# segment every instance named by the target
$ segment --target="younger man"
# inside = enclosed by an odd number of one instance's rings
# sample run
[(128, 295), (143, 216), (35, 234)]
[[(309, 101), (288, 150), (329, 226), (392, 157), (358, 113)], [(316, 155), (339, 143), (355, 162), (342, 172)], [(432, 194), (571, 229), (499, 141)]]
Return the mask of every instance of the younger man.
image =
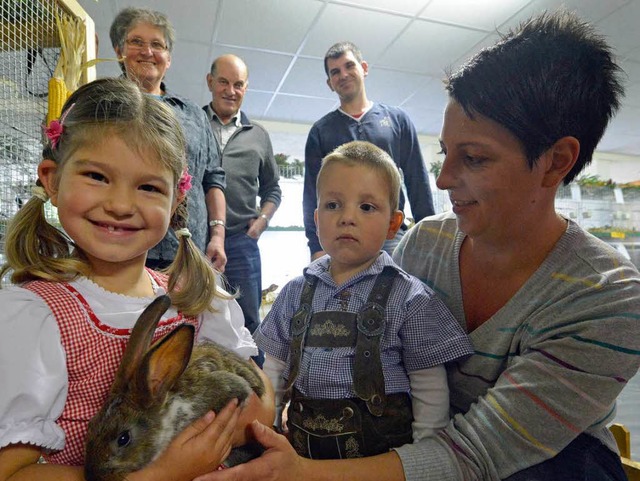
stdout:
[(340, 146), (324, 158), (317, 180), (317, 207), (314, 218), (325, 255), (310, 264), (303, 274), (285, 286), (257, 332), (257, 345), (266, 352), (265, 371), (276, 388), (276, 404), (280, 406), (284, 394), (291, 395), (288, 422), (291, 443), (301, 455), (313, 458), (341, 458), (370, 456), (433, 434), (448, 423), (449, 397), (444, 363), (472, 354), (470, 341), (441, 300), (419, 280), (400, 269), (382, 249), (385, 240), (393, 238), (404, 218), (398, 207), (400, 184), (398, 169), (387, 153), (369, 142), (355, 141)]

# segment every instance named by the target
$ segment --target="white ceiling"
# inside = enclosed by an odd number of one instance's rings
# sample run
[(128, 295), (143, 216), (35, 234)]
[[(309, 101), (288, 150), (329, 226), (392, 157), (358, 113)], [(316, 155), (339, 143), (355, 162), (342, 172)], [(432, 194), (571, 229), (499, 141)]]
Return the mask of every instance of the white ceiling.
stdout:
[[(167, 79), (168, 87), (203, 105), (211, 100), (205, 81), (212, 59), (224, 53), (233, 53), (243, 58), (250, 69), (250, 82), (243, 106), (249, 116), (257, 119), (310, 124), (337, 106), (336, 96), (326, 86), (322, 57), (330, 45), (338, 41), (351, 40), (359, 46), (370, 67), (366, 86), (369, 99), (403, 107), (409, 114), (421, 134), (438, 135), (446, 99), (441, 80), (445, 69), (455, 66), (483, 47), (492, 44), (497, 38), (496, 33), (546, 9), (552, 11), (563, 5), (595, 24), (614, 46), (628, 77), (627, 94), (623, 107), (608, 130), (598, 150), (640, 156), (640, 0), (437, 0), (128, 0), (77, 0), (95, 21), (100, 46), (99, 57), (113, 56), (108, 35), (110, 23), (119, 10), (129, 5), (149, 7), (167, 13), (177, 31), (177, 38)], [(119, 69), (114, 63), (98, 65), (98, 76), (119, 74)]]

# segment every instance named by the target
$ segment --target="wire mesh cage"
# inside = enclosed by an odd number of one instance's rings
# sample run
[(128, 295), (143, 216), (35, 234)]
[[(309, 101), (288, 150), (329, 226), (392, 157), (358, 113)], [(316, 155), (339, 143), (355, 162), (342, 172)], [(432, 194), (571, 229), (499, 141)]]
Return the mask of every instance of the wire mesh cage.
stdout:
[(55, 14), (64, 15), (62, 9), (54, 2), (43, 0), (3, 0), (0, 9), (0, 222), (1, 235), (6, 222), (29, 197), (29, 191), (35, 180), (36, 167), (41, 149), (41, 124), (47, 110), (47, 83), (55, 67), (60, 52), (55, 27)]
[(0, 117), (0, 243), (3, 247), (4, 232), (7, 221), (30, 197), (30, 187), (35, 181), (36, 169), (42, 144), (41, 126), (47, 110), (47, 84), (60, 54), (55, 27), (55, 14), (64, 15), (56, 3), (49, 1), (2, 0), (0, 14)]
[[(36, 179), (36, 170), (43, 144), (42, 127), (46, 119), (48, 100), (48, 81), (53, 75), (61, 53), (59, 33), (56, 24), (56, 19), (77, 18), (80, 11), (83, 23), (88, 18), (74, 0), (1, 0), (0, 5), (0, 252), (4, 251), (4, 233), (7, 222), (31, 196), (31, 189)], [(93, 34), (93, 21), (89, 32)], [(86, 74), (82, 80), (87, 80)]]

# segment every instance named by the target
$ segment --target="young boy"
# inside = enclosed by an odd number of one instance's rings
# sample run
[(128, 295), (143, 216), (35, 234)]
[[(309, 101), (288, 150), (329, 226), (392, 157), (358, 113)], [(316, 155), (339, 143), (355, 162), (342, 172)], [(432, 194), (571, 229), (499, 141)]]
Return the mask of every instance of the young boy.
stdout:
[(471, 343), (453, 316), (431, 289), (399, 268), (381, 248), (385, 240), (393, 238), (404, 217), (398, 206), (400, 175), (390, 156), (370, 142), (354, 141), (341, 146), (325, 157), (317, 179), (318, 206), (314, 215), (322, 248), (328, 254), (311, 263), (302, 275), (285, 286), (257, 332), (257, 344), (267, 355), (264, 369), (276, 388), (276, 405), (281, 406), (290, 399), (287, 423), (291, 442), (300, 455), (313, 458), (344, 458), (370, 456), (433, 434), (448, 423), (449, 397), (444, 364), (473, 353)]

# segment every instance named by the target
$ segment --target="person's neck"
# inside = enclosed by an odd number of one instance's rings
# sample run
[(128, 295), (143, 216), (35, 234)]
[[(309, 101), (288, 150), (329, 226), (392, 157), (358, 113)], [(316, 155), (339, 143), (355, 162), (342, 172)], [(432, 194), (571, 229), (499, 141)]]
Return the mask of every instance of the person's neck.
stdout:
[(97, 262), (91, 262), (92, 271), (88, 278), (95, 283), (107, 291), (132, 297), (150, 297), (154, 295), (153, 286), (144, 266), (136, 262), (126, 263), (119, 263)]
[(370, 267), (375, 262), (379, 255), (379, 254), (361, 264), (356, 266), (343, 265), (332, 260), (329, 261), (328, 271), (334, 281), (338, 286), (343, 284), (347, 281)]
[(238, 111), (230, 115), (226, 116), (222, 116), (217, 112), (214, 109), (212, 104), (209, 105), (211, 109), (215, 114), (217, 118), (222, 125), (226, 125), (230, 123), (234, 117), (238, 116)]
[(161, 96), (165, 93), (162, 89), (162, 83), (161, 81), (139, 78), (131, 75), (127, 75), (129, 79), (133, 81), (138, 84), (139, 88), (145, 93), (153, 95)]
[(367, 110), (371, 107), (372, 103), (365, 95), (363, 95), (347, 102), (342, 101), (340, 107), (342, 111), (350, 115), (355, 117), (360, 116)]
[(567, 226), (567, 221), (556, 213), (554, 213), (533, 226), (518, 225), (498, 238), (466, 238), (467, 248), (473, 251), (473, 257), (476, 262), (487, 262), (487, 269), (495, 273), (503, 272), (507, 273), (522, 270), (536, 270), (553, 249), (566, 230)]
[(161, 96), (164, 94), (164, 93), (159, 84), (156, 86), (150, 88), (150, 89), (144, 91), (152, 95)]

